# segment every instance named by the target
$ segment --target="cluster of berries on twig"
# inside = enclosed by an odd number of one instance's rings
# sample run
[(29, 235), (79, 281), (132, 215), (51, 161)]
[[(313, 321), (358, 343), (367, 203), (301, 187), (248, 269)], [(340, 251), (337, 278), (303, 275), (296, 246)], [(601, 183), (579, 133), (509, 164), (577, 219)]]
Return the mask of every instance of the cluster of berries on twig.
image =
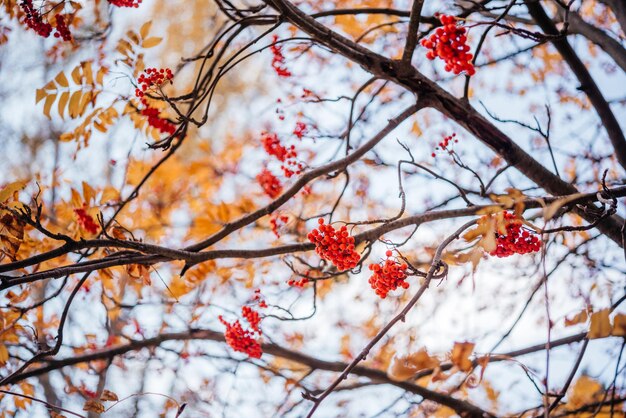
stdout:
[(324, 224), (324, 221), (321, 217), (318, 221), (319, 225), (318, 229), (313, 229), (308, 235), (309, 241), (315, 244), (317, 254), (322, 258), (329, 261), (341, 271), (352, 269), (357, 265), (360, 259), (360, 255), (355, 250), (354, 238), (349, 235), (346, 225), (337, 230), (333, 226)]
[(227, 344), (235, 351), (246, 353), (250, 358), (260, 358), (262, 354), (262, 348), (256, 336), (256, 332), (254, 330), (244, 329), (238, 319), (232, 323), (225, 321), (221, 315), (218, 320), (226, 327), (224, 335)]
[[(259, 339), (262, 334), (260, 326), (262, 318), (258, 311), (247, 305), (242, 307), (241, 314), (249, 325), (249, 328), (244, 328), (238, 319), (231, 323), (227, 321), (221, 315), (217, 318), (226, 328), (224, 335), (227, 343), (233, 350), (245, 353), (252, 358), (260, 358), (262, 355), (262, 348)], [(259, 308), (267, 308), (266, 302), (261, 299), (260, 290), (257, 289), (252, 301), (257, 302)]]
[(173, 75), (171, 69), (167, 68), (162, 69), (148, 68), (138, 78), (139, 87), (135, 89), (135, 96), (139, 98), (144, 108), (140, 110), (141, 115), (146, 116), (149, 125), (163, 133), (170, 135), (174, 134), (176, 130), (176, 125), (170, 121), (161, 117), (159, 109), (152, 107), (149, 103), (146, 97), (146, 93), (153, 92), (158, 88), (167, 82), (171, 82)]
[(305, 287), (310, 281), (308, 278), (302, 278), (299, 280), (292, 279), (288, 280), (287, 284), (292, 287), (296, 287), (301, 288)]
[[(24, 0), (19, 4), (25, 14), (24, 22), (28, 28), (33, 30), (42, 37), (48, 38), (53, 31), (53, 25), (49, 22), (44, 20), (44, 16), (34, 7), (32, 0)], [(55, 14), (54, 19), (55, 27), (54, 37), (63, 39), (65, 41), (71, 41), (72, 37), (65, 18), (62, 14)]]
[(513, 214), (505, 211), (504, 216), (506, 223), (506, 235), (496, 233), (497, 246), (496, 249), (489, 253), (492, 256), (496, 256), (501, 258), (510, 256), (514, 254), (525, 254), (539, 251), (541, 247), (541, 242), (537, 235), (530, 231), (522, 227), (522, 221)]
[(421, 40), (421, 45), (430, 50), (425, 55), (430, 60), (434, 60), (437, 56), (445, 62), (445, 71), (452, 72), (457, 75), (464, 71), (469, 77), (475, 74), (475, 69), (472, 62), (473, 55), (467, 51), (471, 50), (467, 43), (466, 28), (461, 26), (457, 26), (455, 17), (450, 15), (445, 15), (441, 14), (438, 17), (442, 25), (429, 37)]
[(308, 127), (304, 122), (300, 121), (298, 121), (293, 131), (293, 133), (298, 139), (302, 139), (304, 135), (308, 131)]
[(277, 44), (278, 36), (274, 35), (272, 39), (272, 44), (270, 47), (273, 56), (271, 65), (274, 70), (278, 76), (286, 78), (291, 76), (293, 74), (285, 67), (285, 58), (282, 51), (282, 46)]
[(272, 231), (278, 239), (280, 236), (278, 230), (281, 226), (286, 225), (289, 219), (288, 216), (284, 215), (273, 215), (270, 220), (270, 226)]
[(142, 0), (108, 0), (110, 4), (111, 4), (117, 7), (138, 8), (139, 6), (142, 2)]
[(304, 167), (302, 163), (297, 161), (298, 154), (294, 145), (287, 147), (282, 145), (278, 135), (274, 133), (265, 132), (262, 134), (261, 141), (263, 146), (267, 154), (276, 158), (282, 163), (281, 168), (285, 176), (289, 178), (296, 174), (300, 174)]
[(267, 169), (263, 169), (261, 173), (257, 175), (256, 179), (263, 189), (266, 194), (271, 198), (274, 199), (279, 196), (282, 192), (282, 184), (278, 178), (270, 171)]
[[(448, 153), (452, 153), (452, 151), (448, 149), (449, 144), (453, 142), (454, 143), (458, 143), (458, 140), (456, 136), (456, 133), (452, 133), (451, 135), (445, 136), (441, 142), (439, 142), (437, 147), (435, 147), (435, 151), (440, 149), (444, 151), (448, 151)], [(431, 155), (432, 157), (436, 157), (436, 153), (433, 152)]]
[(387, 258), (384, 262), (377, 264), (370, 264), (369, 267), (373, 274), (368, 281), (370, 285), (377, 295), (383, 299), (386, 297), (389, 292), (401, 287), (406, 290), (409, 286), (409, 283), (404, 280), (407, 278), (407, 271), (408, 265), (405, 263), (401, 263), (392, 258), (392, 251), (388, 250), (386, 253)]

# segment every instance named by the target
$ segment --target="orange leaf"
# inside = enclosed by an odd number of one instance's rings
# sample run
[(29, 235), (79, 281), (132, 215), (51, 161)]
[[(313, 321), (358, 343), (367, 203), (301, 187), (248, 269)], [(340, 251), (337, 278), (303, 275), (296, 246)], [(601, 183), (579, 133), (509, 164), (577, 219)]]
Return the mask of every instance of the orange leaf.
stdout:
[(591, 322), (589, 331), (587, 337), (590, 339), (596, 339), (601, 338), (608, 337), (611, 333), (612, 328), (610, 323), (609, 314), (610, 313), (609, 309), (603, 309), (603, 310), (596, 312), (591, 315)]
[(117, 402), (119, 399), (117, 395), (113, 392), (105, 389), (106, 390), (103, 390), (101, 397), (100, 395), (100, 400), (103, 401), (113, 401)]
[(587, 309), (584, 309), (575, 315), (570, 319), (566, 318), (565, 321), (565, 326), (571, 326), (582, 323), (587, 321), (588, 317)]
[(626, 337), (626, 314), (617, 314), (614, 319), (613, 329), (612, 330), (611, 335), (615, 336), (619, 336)]
[(472, 367), (472, 362), (469, 358), (473, 351), (475, 344), (468, 342), (461, 342), (463, 343), (455, 342), (451, 355), (451, 360), (453, 364), (463, 371), (469, 371)]
[(89, 412), (101, 413), (105, 412), (105, 408), (101, 402), (94, 400), (88, 400), (84, 405), (83, 410)]

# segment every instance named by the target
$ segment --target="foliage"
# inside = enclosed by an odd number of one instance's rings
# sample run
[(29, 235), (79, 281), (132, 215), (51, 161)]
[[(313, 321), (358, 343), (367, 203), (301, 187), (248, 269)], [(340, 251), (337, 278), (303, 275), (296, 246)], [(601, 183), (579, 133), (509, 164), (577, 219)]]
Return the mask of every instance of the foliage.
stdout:
[(624, 376), (626, 260), (625, 181), (626, 12), (618, 0), (428, 1), (381, 0), (143, 1), (5, 0), (0, 13), (0, 117), (5, 157), (0, 178), (0, 417), (197, 416), (371, 416), (375, 417), (618, 416), (626, 411)]

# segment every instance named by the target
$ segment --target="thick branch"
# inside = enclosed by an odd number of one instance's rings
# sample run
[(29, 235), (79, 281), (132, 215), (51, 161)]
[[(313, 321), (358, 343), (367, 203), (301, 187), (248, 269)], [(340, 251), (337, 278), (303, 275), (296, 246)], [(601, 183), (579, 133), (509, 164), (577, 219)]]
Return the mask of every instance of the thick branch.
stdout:
[[(168, 258), (158, 255), (150, 255), (134, 253), (83, 262), (72, 265), (25, 275), (18, 277), (12, 277), (0, 276), (3, 280), (0, 286), (0, 290), (5, 290), (14, 286), (50, 278), (58, 278), (71, 274), (88, 272), (110, 267), (137, 264), (151, 265), (160, 262), (179, 260), (185, 260), (193, 264), (216, 259), (231, 258), (254, 259), (314, 250), (313, 243), (298, 243), (284, 246), (253, 250), (239, 249), (229, 249), (206, 251), (195, 253), (173, 250), (174, 253), (180, 253), (184, 256)], [(395, 220), (355, 235), (355, 242), (374, 241), (389, 232), (409, 226), (413, 226), (444, 219), (474, 216), (483, 209), (495, 205), (481, 205), (467, 208), (436, 211), (432, 211)], [(578, 194), (577, 199), (568, 199), (568, 206), (588, 204), (598, 200), (597, 193)], [(555, 201), (563, 197), (535, 198), (529, 199), (524, 202), (526, 209), (537, 208)], [(626, 186), (609, 189), (612, 197), (619, 197), (626, 196)], [(112, 241), (110, 246), (114, 246), (120, 242)]]
[(626, 49), (616, 40), (597, 27), (588, 23), (578, 14), (570, 11), (568, 16), (569, 28), (569, 32), (580, 34), (598, 46), (606, 52), (625, 73), (626, 71)]
[[(91, 352), (62, 359), (45, 359), (46, 365), (26, 371), (15, 376), (5, 384), (14, 384), (29, 378), (43, 375), (62, 368), (100, 360), (110, 360), (118, 356), (148, 348), (157, 347), (164, 343), (172, 341), (206, 340), (224, 343), (223, 333), (204, 329), (173, 333), (165, 333), (155, 337), (131, 342), (126, 344)], [(263, 344), (264, 353), (296, 362), (316, 370), (321, 370), (333, 372), (340, 372), (347, 367), (347, 363), (336, 361), (327, 361), (271, 343)], [(410, 382), (400, 382), (390, 379), (385, 371), (364, 366), (356, 366), (352, 371), (352, 375), (368, 378), (373, 381), (393, 385), (405, 390), (446, 405), (449, 400), (459, 401), (455, 399), (429, 390)], [(545, 350), (547, 345), (543, 343), (508, 352), (490, 356), (489, 362), (499, 362)], [(551, 349), (583, 340), (587, 334), (581, 333), (551, 341), (550, 347)], [(415, 379), (433, 373), (430, 369), (418, 373)], [(453, 365), (447, 363), (442, 365), (442, 370), (449, 370)]]
[[(326, 27), (300, 10), (287, 0), (272, 0), (271, 4), (290, 22), (327, 47), (356, 63), (370, 73), (380, 78), (394, 81), (423, 98), (426, 94), (435, 102), (434, 107), (464, 127), (530, 179), (553, 195), (564, 195), (578, 192), (575, 187), (561, 179), (533, 158), (467, 103), (451, 95), (411, 66), (379, 55), (357, 44)], [(598, 229), (619, 245), (623, 246), (620, 230), (624, 220), (614, 215), (598, 225)], [(578, 210), (579, 215), (593, 223), (593, 216)]]
[(553, 35), (551, 42), (560, 53), (580, 82), (580, 89), (586, 93), (602, 122), (606, 130), (614, 149), (617, 158), (622, 167), (626, 168), (626, 140), (619, 124), (609, 105), (603, 96), (594, 80), (582, 61), (578, 56), (565, 37), (559, 37), (560, 33), (541, 5), (538, 0), (526, 0), (525, 2), (530, 14), (534, 20), (545, 33), (549, 35)]

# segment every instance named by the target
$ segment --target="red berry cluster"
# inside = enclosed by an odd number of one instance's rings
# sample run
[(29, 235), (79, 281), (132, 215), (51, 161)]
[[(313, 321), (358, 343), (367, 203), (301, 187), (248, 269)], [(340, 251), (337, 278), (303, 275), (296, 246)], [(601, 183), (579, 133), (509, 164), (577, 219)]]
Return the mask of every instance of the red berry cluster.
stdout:
[(144, 74), (141, 74), (138, 79), (138, 82), (141, 86), (141, 90), (137, 89), (135, 94), (139, 97), (143, 97), (143, 93), (144, 93), (149, 89), (160, 86), (167, 82), (172, 80), (173, 76), (171, 69), (167, 68), (158, 69), (156, 68), (148, 68), (144, 70)]
[(386, 253), (387, 258), (382, 264), (370, 264), (369, 268), (373, 273), (369, 280), (369, 283), (377, 295), (383, 299), (385, 298), (389, 292), (401, 287), (405, 289), (409, 288), (409, 283), (405, 281), (407, 277), (406, 271), (408, 267), (406, 263), (400, 263), (396, 260), (391, 258), (393, 252), (389, 250)]
[(295, 287), (302, 288), (306, 286), (310, 281), (308, 278), (301, 278), (300, 280), (296, 280), (292, 279), (288, 280), (287, 284), (290, 286)]
[(24, 21), (28, 27), (32, 29), (39, 35), (45, 38), (49, 37), (52, 31), (52, 26), (48, 22), (44, 22), (41, 15), (38, 10), (35, 9), (33, 5), (32, 0), (25, 0), (20, 3), (20, 6), (23, 10), (25, 14), (25, 19)]
[(54, 37), (61, 38), (65, 41), (71, 41), (72, 37), (69, 29), (65, 20), (64, 16), (60, 14), (55, 14), (56, 26), (56, 32), (54, 33)]
[(268, 155), (276, 157), (279, 161), (283, 162), (288, 159), (297, 157), (297, 153), (293, 145), (288, 148), (282, 145), (278, 136), (274, 133), (263, 132), (262, 134), (261, 141), (265, 150)]
[(474, 56), (467, 52), (471, 49), (467, 44), (466, 29), (456, 25), (456, 17), (448, 15), (439, 15), (438, 18), (443, 26), (436, 29), (435, 33), (428, 38), (423, 38), (420, 44), (429, 50), (426, 55), (427, 59), (434, 60), (437, 56), (445, 62), (445, 70), (455, 74), (459, 74), (464, 71), (469, 77), (475, 74), (475, 69), (471, 61)]
[[(238, 319), (232, 323), (225, 321), (222, 316), (218, 317), (219, 321), (226, 326), (225, 339), (228, 345), (236, 351), (243, 352), (254, 358), (260, 358), (262, 354), (262, 349), (258, 338), (262, 335), (260, 324), (262, 319), (259, 313), (250, 306), (243, 306), (241, 310), (242, 317), (250, 324), (250, 329), (244, 329)], [(257, 303), (259, 308), (265, 308), (268, 306), (261, 297), (260, 290), (256, 288), (255, 294), (252, 300)]]
[(293, 133), (298, 139), (302, 139), (305, 133), (307, 132), (308, 128), (306, 124), (304, 122), (298, 121), (297, 123), (296, 121), (296, 126), (293, 131)]
[(289, 218), (285, 215), (273, 215), (270, 220), (270, 224), (272, 231), (276, 236), (279, 239), (280, 235), (278, 231), (278, 228), (284, 225), (288, 222)]
[(285, 58), (282, 51), (282, 46), (275, 43), (278, 41), (278, 36), (274, 35), (272, 39), (273, 44), (269, 47), (273, 55), (272, 63), (271, 64), (277, 75), (281, 77), (289, 77), (293, 74), (285, 67)]
[(168, 120), (160, 117), (160, 112), (157, 108), (147, 107), (140, 111), (141, 115), (146, 116), (150, 126), (158, 130), (163, 133), (170, 135), (174, 134), (176, 130), (176, 125)]
[[(35, 9), (32, 0), (23, 0), (20, 4), (20, 6), (23, 10), (25, 14), (24, 22), (29, 28), (34, 30), (39, 35), (45, 38), (49, 37), (54, 27), (48, 22), (43, 20), (43, 18), (39, 11)], [(65, 41), (71, 41), (72, 37), (64, 16), (60, 14), (56, 14), (55, 17), (56, 23), (54, 37), (61, 38)]]
[[(458, 139), (456, 137), (456, 133), (452, 133), (454, 134), (447, 136), (440, 142), (439, 143), (437, 147), (435, 147), (435, 151), (441, 149), (445, 151), (451, 142), (458, 143)], [(435, 157), (436, 155), (435, 153), (431, 153), (432, 157)]]
[(271, 173), (268, 169), (264, 169), (256, 178), (259, 183), (267, 195), (273, 199), (277, 197), (281, 194), (282, 190), (282, 185), (279, 179)]
[(261, 292), (260, 289), (257, 289), (256, 288), (254, 297), (251, 299), (256, 302), (257, 302), (259, 307), (262, 308), (267, 308), (268, 305), (267, 304), (262, 298), (260, 292)]
[(324, 221), (321, 217), (318, 221), (319, 225), (319, 229), (313, 229), (308, 235), (309, 241), (315, 244), (318, 255), (322, 258), (331, 262), (341, 271), (352, 269), (357, 265), (360, 259), (359, 255), (355, 250), (354, 237), (349, 236), (346, 225), (337, 230), (331, 225), (325, 225)]
[(135, 88), (135, 96), (139, 98), (144, 107), (140, 112), (142, 115), (147, 117), (148, 124), (161, 132), (171, 135), (175, 133), (176, 129), (176, 125), (168, 120), (160, 117), (160, 110), (150, 106), (145, 94), (150, 90), (154, 90), (167, 82), (172, 80), (173, 76), (171, 69), (167, 68), (162, 69), (148, 68), (139, 76), (138, 81), (140, 88)]
[(138, 8), (142, 1), (143, 0), (108, 0), (110, 4), (119, 7)]
[(238, 319), (234, 323), (230, 323), (224, 320), (222, 316), (217, 317), (221, 323), (226, 326), (226, 330), (224, 334), (226, 342), (233, 350), (245, 353), (252, 358), (260, 358), (262, 354), (262, 349), (255, 331), (243, 329)]
[(74, 209), (74, 212), (77, 218), (79, 224), (83, 229), (92, 234), (97, 234), (99, 227), (91, 215), (88, 214), (86, 210), (86, 205), (82, 205), (84, 206), (81, 208)]
[(261, 334), (260, 326), (261, 318), (258, 312), (248, 306), (242, 306), (242, 315), (250, 325), (251, 329), (260, 334)]
[(497, 239), (497, 248), (488, 254), (499, 257), (507, 257), (516, 254), (525, 254), (539, 251), (541, 247), (541, 242), (537, 236), (527, 230), (522, 228), (522, 222), (513, 213), (505, 212), (504, 217), (507, 223), (506, 228), (506, 236), (496, 233)]
[(294, 145), (292, 145), (288, 148), (282, 145), (276, 133), (263, 132), (261, 140), (266, 153), (277, 158), (282, 163), (281, 168), (285, 176), (289, 178), (296, 174), (301, 174), (304, 165), (296, 160), (298, 155)]

